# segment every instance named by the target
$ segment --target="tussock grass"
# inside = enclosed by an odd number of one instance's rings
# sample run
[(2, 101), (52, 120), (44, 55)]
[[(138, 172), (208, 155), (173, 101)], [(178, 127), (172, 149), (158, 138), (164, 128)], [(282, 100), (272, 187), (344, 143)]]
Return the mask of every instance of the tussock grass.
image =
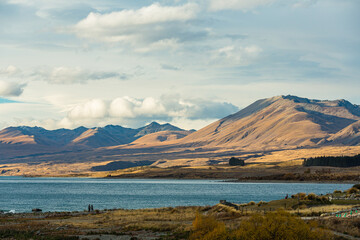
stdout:
[(326, 218), (324, 219), (320, 219), (319, 222), (323, 227), (329, 229), (342, 233), (350, 235), (356, 237), (360, 237), (360, 218), (349, 218), (345, 219), (337, 218)]
[(186, 223), (190, 223), (195, 218), (196, 212), (202, 212), (206, 207), (174, 207), (176, 208), (168, 207), (170, 208), (130, 210), (121, 209), (107, 212), (102, 214), (81, 216), (63, 220), (56, 223), (61, 226), (70, 225), (77, 228), (88, 229), (101, 229), (114, 228), (121, 229), (125, 231), (136, 230), (167, 231), (182, 231), (187, 228)]

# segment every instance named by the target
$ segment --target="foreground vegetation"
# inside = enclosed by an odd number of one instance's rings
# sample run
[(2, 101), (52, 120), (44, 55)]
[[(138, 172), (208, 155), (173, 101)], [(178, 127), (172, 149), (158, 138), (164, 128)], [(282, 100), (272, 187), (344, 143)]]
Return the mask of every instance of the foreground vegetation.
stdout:
[(295, 216), (293, 216), (289, 213), (283, 210), (276, 210), (278, 211), (266, 213), (265, 215), (255, 214), (249, 218), (241, 221), (238, 227), (231, 229), (227, 228), (223, 222), (218, 221), (212, 216), (206, 216), (199, 214), (196, 217), (193, 223), (193, 230), (190, 236), (190, 239), (195, 240), (213, 240), (211, 239), (224, 240), (230, 239), (237, 240), (251, 240), (255, 239), (270, 240), (293, 239), (293, 240), (300, 239), (314, 240), (329, 239), (333, 238), (332, 234), (322, 229), (318, 228), (317, 224), (314, 222), (307, 223)]
[(238, 204), (223, 202), (214, 206), (198, 207), (171, 207), (156, 209), (150, 209), (128, 210), (124, 209), (104, 210), (97, 210), (93, 212), (34, 213), (12, 214), (0, 214), (0, 239), (33, 239), (43, 240), (48, 239), (53, 240), (98, 239), (102, 240), (113, 239), (157, 239), (161, 240), (180, 239), (202, 239), (206, 240), (217, 239), (222, 240), (255, 239), (346, 239), (350, 236), (360, 237), (360, 217), (344, 218), (335, 217), (332, 213), (360, 206), (360, 185), (358, 184), (345, 191), (336, 190), (330, 194), (318, 196), (312, 193), (307, 194), (303, 193), (295, 194), (287, 198), (268, 202), (253, 202)]
[(111, 239), (154, 239), (165, 240), (176, 239), (223, 240), (272, 239), (276, 240), (297, 239), (346, 239), (351, 236), (360, 237), (360, 214), (347, 217), (343, 214), (333, 215), (334, 212), (348, 212), (355, 207), (360, 207), (360, 202), (357, 198), (360, 192), (360, 185), (358, 184), (343, 192), (336, 190), (330, 194), (319, 196), (312, 193), (298, 193), (287, 198), (268, 202), (261, 201), (257, 203), (253, 202), (239, 204), (223, 202), (214, 206), (194, 207), (171, 207), (155, 209), (148, 209), (128, 210), (124, 209), (102, 210), (96, 210), (92, 212), (30, 213), (22, 213), (14, 214), (6, 213), (0, 214), (0, 239), (26, 239), (43, 240), (48, 239), (53, 240), (98, 239), (102, 240)]

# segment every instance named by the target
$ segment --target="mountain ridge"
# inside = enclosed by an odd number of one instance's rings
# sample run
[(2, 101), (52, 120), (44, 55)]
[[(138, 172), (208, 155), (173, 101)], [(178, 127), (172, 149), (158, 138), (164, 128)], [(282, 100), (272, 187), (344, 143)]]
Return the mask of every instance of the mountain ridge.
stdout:
[(194, 146), (236, 146), (257, 148), (270, 147), (282, 147), (291, 145), (296, 146), (314, 146), (322, 140), (327, 138), (355, 122), (360, 120), (360, 107), (345, 100), (320, 100), (303, 98), (290, 95), (285, 96), (279, 96), (258, 100), (238, 112), (217, 121), (199, 130), (194, 133), (179, 140), (182, 143), (190, 143)]
[(7, 144), (37, 144), (47, 146), (73, 146), (80, 145), (93, 148), (126, 144), (136, 140), (137, 139), (148, 134), (163, 131), (186, 131), (182, 129), (167, 123), (163, 124), (153, 122), (145, 126), (137, 129), (127, 128), (117, 125), (108, 125), (104, 127), (92, 127), (94, 128), (79, 127), (72, 130), (63, 128), (52, 130), (47, 130), (41, 127), (30, 127), (26, 126), (10, 127), (4, 129), (0, 131), (0, 143)]

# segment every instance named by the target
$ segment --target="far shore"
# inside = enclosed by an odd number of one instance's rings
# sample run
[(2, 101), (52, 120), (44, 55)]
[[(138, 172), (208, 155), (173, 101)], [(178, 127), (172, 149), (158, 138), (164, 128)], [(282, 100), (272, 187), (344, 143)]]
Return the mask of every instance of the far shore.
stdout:
[[(310, 180), (312, 181), (306, 180), (302, 181), (298, 180), (274, 180), (252, 179), (235, 179), (213, 178), (179, 178), (155, 177), (134, 177), (128, 176), (124, 177), (120, 176), (112, 177), (99, 177), (79, 175), (22, 175), (18, 176), (13, 176), (13, 177), (36, 178), (78, 178), (101, 179), (147, 179), (152, 180), (150, 179), (159, 180), (213, 180), (232, 183), (317, 183), (332, 184), (330, 183), (337, 184), (356, 184), (360, 182), (355, 180), (347, 180), (343, 181), (339, 180)], [(1, 177), (12, 177), (10, 176), (0, 176)]]

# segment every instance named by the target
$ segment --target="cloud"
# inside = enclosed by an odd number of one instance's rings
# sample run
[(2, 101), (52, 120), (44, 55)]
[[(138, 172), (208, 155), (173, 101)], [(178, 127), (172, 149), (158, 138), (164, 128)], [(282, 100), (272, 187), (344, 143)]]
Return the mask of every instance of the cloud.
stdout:
[(87, 70), (77, 67), (56, 67), (51, 69), (49, 68), (43, 68), (36, 70), (33, 76), (39, 80), (43, 80), (53, 84), (61, 84), (84, 83), (93, 80), (100, 80), (105, 79), (114, 78), (122, 80), (127, 80), (129, 77), (129, 75), (123, 73), (121, 74), (116, 72), (104, 71), (95, 71)]
[(237, 10), (248, 11), (256, 8), (260, 6), (264, 6), (269, 5), (275, 2), (277, 0), (225, 0), (227, 1), (221, 0), (210, 0), (209, 6), (209, 10), (213, 11), (228, 10)]
[(98, 99), (94, 99), (82, 104), (80, 104), (75, 106), (69, 111), (68, 116), (70, 119), (74, 119), (93, 118), (91, 119), (104, 118), (107, 114), (107, 104), (102, 100)]
[(158, 41), (154, 42), (142, 47), (137, 48), (136, 51), (137, 52), (142, 52), (144, 53), (152, 51), (156, 51), (166, 49), (170, 49), (174, 50), (178, 49), (181, 45), (179, 42), (179, 40), (175, 38), (170, 38), (172, 39), (162, 39)]
[(92, 125), (98, 125), (99, 122), (108, 123), (137, 123), (141, 125), (151, 121), (165, 121), (170, 122), (176, 119), (201, 120), (218, 119), (238, 111), (237, 107), (230, 103), (199, 99), (183, 99), (178, 96), (162, 96), (160, 99), (151, 97), (140, 99), (124, 96), (115, 99), (111, 101), (106, 101), (99, 99), (90, 100), (86, 102), (71, 106), (65, 118), (61, 121), (63, 126), (78, 126), (82, 124)]
[(23, 92), (24, 88), (26, 85), (27, 84), (22, 84), (11, 82), (4, 81), (0, 81), (0, 96), (20, 96)]
[(15, 76), (21, 73), (21, 70), (18, 68), (12, 65), (10, 65), (6, 68), (2, 69), (0, 69), (0, 75), (4, 75), (9, 77), (14, 76)]
[(166, 64), (161, 64), (161, 68), (165, 70), (170, 70), (177, 71), (181, 69), (178, 67)]
[(213, 51), (213, 55), (211, 61), (212, 63), (217, 64), (222, 63), (228, 65), (238, 65), (245, 66), (251, 64), (254, 60), (258, 58), (262, 50), (261, 48), (255, 45), (248, 46), (244, 47), (230, 45)]
[(75, 25), (75, 28), (80, 36), (87, 37), (91, 37), (95, 34), (108, 34), (113, 31), (118, 34), (132, 26), (136, 26), (178, 21), (186, 21), (192, 19), (196, 16), (197, 8), (197, 4), (189, 3), (182, 6), (174, 6), (168, 7), (156, 3), (138, 10), (126, 10), (105, 14), (95, 13), (91, 12), (87, 17)]
[(239, 10), (244, 11), (244, 12), (253, 10), (259, 7), (265, 6), (269, 6), (273, 4), (278, 3), (283, 4), (281, 5), (291, 6), (295, 8), (304, 7), (309, 7), (313, 5), (318, 1), (316, 0), (225, 0), (227, 1), (221, 0), (208, 0), (208, 8), (210, 11), (233, 10)]
[(300, 1), (295, 1), (297, 2), (293, 3), (293, 7), (296, 8), (304, 8), (312, 6), (317, 3), (318, 0), (298, 0)]
[(140, 49), (138, 51), (146, 52), (152, 49), (157, 50), (162, 49), (175, 48), (179, 46), (179, 42), (188, 41), (186, 40), (201, 38), (207, 35), (207, 31), (192, 31), (190, 26), (185, 24), (196, 18), (200, 8), (196, 3), (189, 3), (178, 6), (163, 6), (158, 3), (155, 3), (149, 6), (146, 6), (136, 10), (123, 10), (104, 14), (92, 12), (85, 18), (67, 30), (76, 34), (78, 37), (96, 41), (112, 43), (126, 43)]
[(167, 110), (161, 101), (157, 99), (150, 97), (143, 99), (137, 99), (125, 96), (125, 97), (117, 98), (111, 102), (109, 114), (113, 117), (126, 118), (149, 118), (166, 119), (169, 117), (167, 111)]

